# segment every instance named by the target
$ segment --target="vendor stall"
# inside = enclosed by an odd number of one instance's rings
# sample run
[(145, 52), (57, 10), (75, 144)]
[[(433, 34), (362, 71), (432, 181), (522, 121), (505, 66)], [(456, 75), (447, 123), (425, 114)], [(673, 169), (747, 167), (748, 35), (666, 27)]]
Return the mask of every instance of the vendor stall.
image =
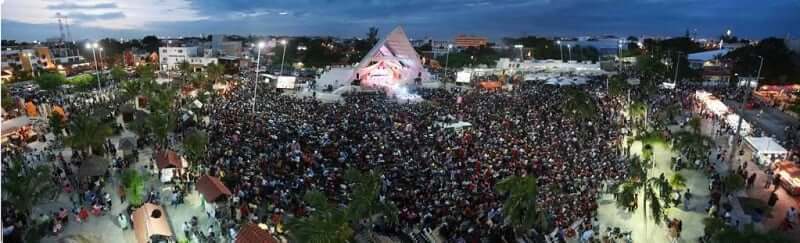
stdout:
[(758, 163), (764, 165), (771, 165), (775, 160), (780, 159), (784, 159), (788, 155), (788, 151), (782, 146), (773, 139), (769, 137), (751, 137), (749, 136), (744, 139), (753, 151), (754, 160)]
[(5, 142), (10, 138), (14, 138), (25, 137), (27, 132), (31, 129), (32, 121), (26, 116), (20, 116), (15, 118), (7, 120), (2, 120), (2, 141)]
[[(218, 206), (223, 206), (218, 204), (224, 203), (232, 194), (230, 190), (216, 177), (211, 176), (207, 175), (204, 175), (197, 179), (197, 189), (203, 196), (203, 201), (202, 201), (204, 208), (209, 215), (214, 215)], [(220, 210), (224, 212), (228, 210)]]
[(160, 174), (160, 180), (165, 183), (172, 181), (173, 177), (180, 174), (183, 168), (187, 167), (186, 161), (180, 156), (175, 152), (171, 150), (161, 150), (154, 154), (156, 164)]
[(780, 183), (783, 188), (789, 193), (793, 195), (800, 195), (800, 167), (793, 162), (784, 160), (781, 160), (774, 163), (774, 171), (777, 176), (780, 176)]
[(236, 236), (235, 243), (276, 243), (278, 242), (267, 229), (266, 225), (258, 225), (250, 223), (243, 226), (237, 234)]
[(695, 94), (696, 100), (702, 105), (702, 109), (713, 115), (727, 124), (729, 127), (736, 128), (740, 126), (740, 120), (741, 122), (741, 131), (743, 135), (751, 134), (753, 130), (751, 124), (744, 120), (739, 118), (740, 116), (734, 112), (718, 98), (712, 94), (701, 90), (697, 90)]
[(172, 243), (176, 242), (170, 225), (165, 212), (161, 206), (148, 203), (146, 203), (134, 211), (131, 217), (133, 227), (136, 237), (138, 243)]

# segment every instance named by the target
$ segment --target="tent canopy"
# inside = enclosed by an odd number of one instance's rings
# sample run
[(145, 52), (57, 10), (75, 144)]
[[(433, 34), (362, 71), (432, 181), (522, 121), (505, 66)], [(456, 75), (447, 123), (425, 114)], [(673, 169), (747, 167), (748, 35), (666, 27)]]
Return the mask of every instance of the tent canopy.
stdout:
[(224, 196), (228, 197), (232, 195), (231, 191), (216, 177), (205, 175), (200, 177), (197, 181), (197, 188), (199, 192), (203, 195), (207, 202), (214, 202)]
[(755, 149), (757, 154), (772, 154), (783, 155), (789, 152), (779, 144), (773, 139), (769, 137), (745, 137), (746, 141)]
[(183, 167), (183, 164), (180, 156), (178, 156), (176, 152), (171, 150), (161, 150), (155, 154), (155, 160), (157, 165), (159, 169), (172, 168), (177, 168), (179, 169)]
[(94, 156), (84, 161), (83, 161), (79, 169), (78, 174), (81, 177), (96, 176), (100, 176), (104, 175), (110, 163), (108, 159), (98, 156)]
[(132, 219), (137, 242), (138, 243), (144, 243), (151, 242), (151, 237), (155, 236), (172, 237), (173, 235), (171, 228), (167, 219), (167, 215), (162, 207), (154, 204), (146, 203), (132, 213)]
[(278, 241), (266, 230), (259, 227), (258, 225), (250, 223), (251, 224), (244, 225), (240, 230), (236, 238), (235, 243), (277, 243)]

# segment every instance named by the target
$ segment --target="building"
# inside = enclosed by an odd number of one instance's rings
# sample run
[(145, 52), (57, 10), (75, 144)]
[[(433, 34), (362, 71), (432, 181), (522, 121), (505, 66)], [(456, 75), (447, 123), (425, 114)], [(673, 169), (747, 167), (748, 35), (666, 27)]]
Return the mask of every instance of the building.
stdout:
[(49, 48), (44, 46), (35, 46), (21, 49), (15, 49), (9, 48), (2, 50), (2, 70), (12, 74), (13, 75), (16, 71), (31, 72), (32, 70), (38, 72), (42, 70), (56, 70), (58, 67), (56, 62)]
[(211, 41), (210, 46), (212, 51), (213, 51), (212, 55), (219, 56), (229, 56), (240, 57), (242, 52), (242, 41), (227, 41), (225, 35), (211, 35)]
[(479, 47), (488, 45), (488, 41), (489, 41), (488, 37), (478, 36), (458, 35), (454, 40), (455, 47), (467, 49), (466, 48), (474, 47), (477, 48)]
[(687, 58), (688, 59), (690, 68), (697, 70), (703, 69), (703, 67), (717, 65), (712, 62), (727, 54), (731, 49), (724, 48), (722, 49), (715, 50), (693, 53), (689, 54)]
[(206, 65), (218, 62), (217, 58), (204, 55), (204, 50), (196, 46), (186, 47), (180, 46), (182, 47), (159, 47), (159, 63), (162, 70), (178, 70), (179, 64), (185, 61), (192, 65), (196, 71), (202, 70)]

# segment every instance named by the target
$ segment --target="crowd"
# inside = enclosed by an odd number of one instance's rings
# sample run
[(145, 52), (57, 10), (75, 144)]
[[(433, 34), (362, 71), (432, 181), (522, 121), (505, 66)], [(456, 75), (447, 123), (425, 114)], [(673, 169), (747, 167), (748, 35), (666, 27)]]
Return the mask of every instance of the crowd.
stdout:
[[(419, 90), (425, 102), (406, 104), (380, 95), (348, 97), (341, 103), (327, 103), (281, 95), (269, 90), (259, 94), (257, 115), (251, 113), (253, 95), (248, 88), (235, 87), (225, 101), (208, 105), (211, 116), (209, 127), (211, 141), (207, 166), (208, 173), (222, 177), (234, 194), (228, 215), (235, 220), (261, 220), (268, 218), (279, 225), (286, 214), (302, 217), (308, 210), (301, 200), (305, 191), (315, 189), (323, 190), (333, 202), (347, 204), (349, 189), (342, 177), (343, 172), (351, 167), (382, 172), (381, 197), (392, 201), (398, 206), (401, 225), (390, 226), (398, 231), (411, 228), (435, 228), (442, 225), (441, 233), (446, 239), (473, 242), (488, 237), (505, 237), (508, 228), (503, 228), (502, 209), (503, 196), (494, 191), (496, 183), (509, 175), (528, 175), (538, 177), (539, 194), (537, 201), (552, 228), (565, 228), (577, 220), (591, 218), (597, 206), (595, 200), (605, 183), (622, 180), (627, 170), (625, 162), (619, 160), (620, 126), (620, 104), (611, 99), (593, 95), (597, 111), (592, 118), (580, 119), (562, 108), (567, 95), (562, 88), (543, 85), (523, 85), (510, 92), (442, 90)], [(472, 125), (458, 132), (440, 125), (465, 120)], [(597, 90), (585, 85), (586, 92), (596, 94)]]

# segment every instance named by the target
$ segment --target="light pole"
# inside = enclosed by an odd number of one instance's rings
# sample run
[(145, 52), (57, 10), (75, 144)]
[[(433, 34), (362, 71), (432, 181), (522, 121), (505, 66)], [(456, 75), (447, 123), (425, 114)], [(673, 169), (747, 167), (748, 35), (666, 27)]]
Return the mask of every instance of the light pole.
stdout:
[(99, 48), (97, 43), (87, 43), (86, 46), (87, 49), (91, 49), (93, 54), (93, 58), (95, 63), (96, 75), (98, 82), (98, 97), (101, 90), (102, 89), (101, 84), (100, 78), (98, 65), (96, 53), (95, 49)]
[[(453, 46), (452, 44), (448, 44), (447, 48), (446, 59), (445, 69), (444, 76), (445, 80), (447, 78), (448, 70), (449, 60), (449, 56), (450, 50), (451, 50)], [(446, 83), (446, 80), (445, 81)]]
[(474, 63), (474, 55), (471, 55), (470, 58), (471, 60), (470, 67), (471, 69)]
[(102, 62), (100, 69), (100, 70), (104, 70), (105, 68), (105, 64), (103, 54), (103, 50), (105, 50), (101, 47), (97, 48), (99, 49), (99, 55), (101, 64)]
[(619, 43), (618, 46), (618, 57), (617, 55), (618, 61), (618, 71), (621, 72), (622, 72), (622, 66), (621, 53), (622, 43)]
[(571, 44), (567, 44), (569, 57), (568, 56), (568, 61), (572, 60), (571, 59)]
[(562, 44), (560, 40), (556, 40), (558, 41), (556, 42), (559, 47), (560, 54), (560, 58), (562, 62), (564, 61), (563, 56), (563, 49)]
[(32, 78), (35, 77), (35, 72), (33, 64), (33, 60), (32, 56), (34, 56), (30, 53), (25, 53), (25, 56), (29, 58), (28, 59), (31, 71), (31, 76)]
[[(758, 85), (758, 81), (760, 80), (760, 76), (763, 65), (764, 59), (762, 56), (758, 56), (759, 60), (760, 58), (760, 63), (755, 82), (756, 82), (754, 89), (757, 89)], [(737, 140), (741, 138), (741, 130), (743, 119), (743, 115), (740, 115), (737, 126), (736, 130), (736, 134)], [(745, 94), (744, 100), (742, 104), (742, 109), (746, 105), (753, 90), (747, 90)], [(732, 150), (731, 153), (730, 158), (732, 158), (736, 150)], [(734, 142), (736, 142), (737, 150), (738, 150), (739, 143), (738, 140)], [(748, 82), (747, 85), (750, 85), (750, 82)]]
[(522, 62), (524, 59), (523, 50), (524, 46), (520, 44), (516, 44), (518, 45), (514, 45), (514, 48), (518, 48), (520, 52), (520, 61)]
[(677, 86), (678, 76), (678, 68), (679, 70), (680, 57), (681, 53), (679, 51), (677, 61), (676, 60), (675, 72), (673, 81)]
[(281, 61), (280, 72), (279, 76), (282, 76), (283, 74), (283, 70), (285, 55), (287, 43), (287, 41), (288, 40), (284, 39), (280, 41), (281, 45), (283, 45), (283, 51)]
[(265, 42), (259, 42), (257, 45), (257, 50), (258, 48), (257, 55), (257, 64), (255, 72), (255, 76), (254, 80), (255, 80), (254, 84), (253, 105), (253, 113), (255, 114), (256, 111), (257, 89), (259, 77), (259, 74), (258, 74), (260, 66), (260, 55), (261, 49), (265, 46)]

